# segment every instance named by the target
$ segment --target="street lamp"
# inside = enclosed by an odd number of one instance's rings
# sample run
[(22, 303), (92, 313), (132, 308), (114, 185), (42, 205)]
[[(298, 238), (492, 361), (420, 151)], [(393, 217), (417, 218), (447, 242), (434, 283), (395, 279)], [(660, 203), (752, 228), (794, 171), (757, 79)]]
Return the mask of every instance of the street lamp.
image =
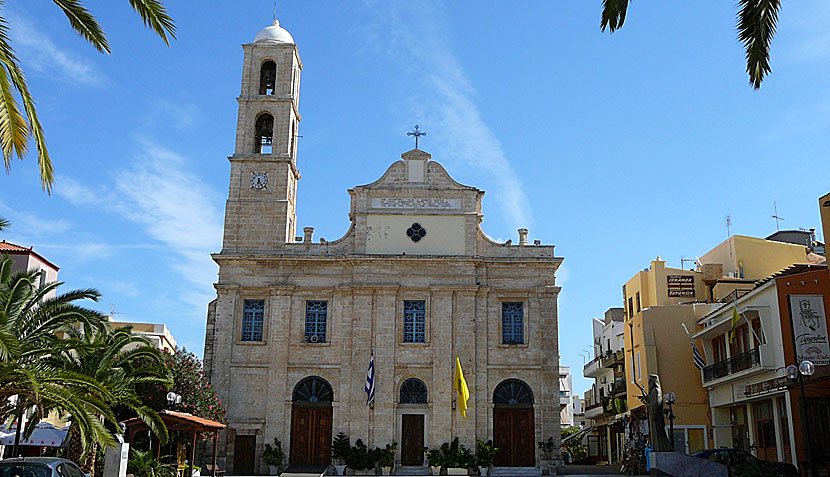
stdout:
[(167, 393), (166, 398), (169, 404), (171, 405), (176, 404), (180, 404), (182, 400), (182, 396), (172, 391), (171, 391)]
[(668, 410), (664, 410), (669, 421), (670, 425), (670, 435), (672, 450), (674, 453), (675, 449), (674, 429), (673, 422), (675, 417), (672, 406), (676, 400), (676, 394), (673, 392), (669, 392), (664, 395), (664, 402), (669, 406)]
[(786, 367), (787, 376), (790, 380), (799, 382), (801, 392), (802, 414), (802, 425), (806, 427), (806, 433), (808, 457), (812, 475), (818, 475), (813, 456), (810, 423), (807, 415), (805, 386), (804, 382), (805, 378), (813, 375), (815, 371), (815, 366), (810, 360), (803, 360), (799, 366), (791, 365)]

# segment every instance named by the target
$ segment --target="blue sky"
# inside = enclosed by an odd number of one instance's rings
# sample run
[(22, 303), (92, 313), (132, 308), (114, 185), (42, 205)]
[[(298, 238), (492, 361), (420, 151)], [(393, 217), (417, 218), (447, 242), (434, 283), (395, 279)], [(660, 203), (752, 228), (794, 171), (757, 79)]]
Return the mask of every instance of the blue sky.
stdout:
[[(416, 123), (429, 133), (420, 144), (460, 182), (485, 189), (483, 230), (495, 239), (516, 239), (516, 228), (529, 227), (530, 237), (555, 246), (565, 261), (560, 273), (559, 329), (562, 363), (573, 367), (577, 392), (590, 385), (581, 375), (581, 349), (590, 346), (590, 319), (621, 303), (621, 284), (659, 255), (678, 268), (682, 257), (701, 255), (726, 237), (725, 215), (732, 215), (732, 233), (765, 236), (773, 231), (772, 204), (776, 200), (783, 227), (820, 227), (816, 199), (830, 189), (827, 152), (830, 148), (830, 98), (826, 84), (830, 62), (830, 3), (820, 0), (784, 4), (772, 54), (773, 73), (758, 92), (748, 86), (741, 47), (735, 38), (735, 2), (633, 2), (625, 27), (613, 36), (599, 31), (601, 1), (509, 2), (367, 0), (358, 2), (280, 2), (277, 16), (297, 41), (304, 67), (301, 89), (298, 206), (299, 226), (315, 226), (315, 236), (333, 240), (348, 230), (348, 187), (373, 181), (412, 144), (405, 134)], [(11, 174), (0, 178), (0, 214), (13, 222), (4, 239), (35, 248), (59, 265), (67, 288), (96, 287), (104, 294), (99, 309), (119, 312), (118, 319), (167, 323), (180, 344), (202, 354), (206, 303), (212, 298), (216, 269), (208, 254), (219, 250), (229, 168), (226, 158), (233, 150), (242, 57), (241, 46), (271, 22), (272, 1), (189, 1), (167, 1), (178, 28), (178, 40), (169, 48), (145, 29), (126, 2), (88, 2), (108, 35), (114, 54), (101, 56), (79, 38), (53, 3), (8, 1), (3, 11), (9, 19), (14, 43), (36, 97), (58, 177), (51, 197), (41, 191), (34, 156), (13, 163)]]

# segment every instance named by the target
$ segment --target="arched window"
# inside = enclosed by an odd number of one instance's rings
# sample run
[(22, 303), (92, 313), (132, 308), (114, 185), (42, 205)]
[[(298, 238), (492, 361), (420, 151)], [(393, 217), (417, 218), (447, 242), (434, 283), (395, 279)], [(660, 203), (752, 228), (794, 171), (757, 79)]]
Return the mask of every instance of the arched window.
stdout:
[(273, 95), (275, 92), (276, 70), (276, 66), (275, 62), (270, 60), (263, 63), (261, 69), (259, 95)]
[(273, 116), (267, 113), (264, 113), (257, 118), (255, 128), (255, 153), (266, 154), (272, 154), (273, 135), (274, 121)]
[(424, 382), (416, 378), (412, 378), (405, 380), (401, 386), (399, 404), (427, 404), (428, 400), (427, 392), (427, 388)]
[(507, 404), (511, 405), (522, 404), (533, 404), (533, 396), (530, 387), (525, 383), (517, 379), (507, 379), (499, 384), (495, 389), (493, 397), (494, 404)]
[(333, 401), (333, 390), (329, 383), (324, 379), (316, 376), (312, 376), (303, 379), (295, 386), (292, 399), (295, 402), (306, 402), (310, 403), (329, 402)]

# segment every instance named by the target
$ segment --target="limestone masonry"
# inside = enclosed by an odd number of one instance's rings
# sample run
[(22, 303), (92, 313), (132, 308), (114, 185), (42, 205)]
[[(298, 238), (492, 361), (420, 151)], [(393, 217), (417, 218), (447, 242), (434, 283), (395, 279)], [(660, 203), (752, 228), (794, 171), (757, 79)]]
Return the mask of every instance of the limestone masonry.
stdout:
[[(296, 241), (296, 185), (300, 177), (296, 161), (296, 139), (301, 118), (298, 108), (301, 61), (292, 37), (276, 23), (257, 34), (257, 41), (245, 45), (235, 153), (232, 157), (222, 252), (212, 255), (220, 266), (215, 298), (208, 307), (204, 368), (227, 411), (228, 429), (221, 435), (218, 452), (220, 466), (231, 474), (268, 473), (261, 456), (265, 444), (278, 437), (291, 463), (329, 465), (331, 438), (341, 431), (373, 448), (396, 442), (398, 465), (424, 465), (423, 446), (435, 448), (455, 437), (474, 450), (476, 437), (502, 448), (496, 465), (545, 467), (558, 464), (558, 449), (551, 460), (541, 454), (537, 444), (553, 436), (557, 450), (560, 432), (559, 363), (556, 271), (562, 261), (552, 246), (528, 245), (524, 228), (518, 244), (492, 242), (481, 230), (483, 191), (457, 182), (426, 152), (416, 149), (406, 152), (375, 182), (350, 189), (350, 225), (343, 238), (313, 242), (313, 229), (306, 227), (302, 241)], [(453, 380), (455, 357), (459, 356), (470, 391), (466, 420), (458, 415)], [(375, 353), (375, 401), (369, 407), (364, 389), (371, 350)]]

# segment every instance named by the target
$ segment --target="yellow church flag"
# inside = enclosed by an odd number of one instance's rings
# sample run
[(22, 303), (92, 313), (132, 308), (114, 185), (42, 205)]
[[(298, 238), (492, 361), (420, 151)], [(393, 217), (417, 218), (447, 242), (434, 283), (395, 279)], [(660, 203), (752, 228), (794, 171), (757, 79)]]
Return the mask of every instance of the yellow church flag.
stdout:
[(734, 340), (735, 335), (735, 331), (737, 324), (740, 319), (737, 309), (737, 307), (733, 307), (732, 313), (732, 317), (731, 326), (729, 334), (729, 342), (731, 345)]
[(456, 361), (456, 365), (454, 387), (458, 393), (457, 402), (460, 413), (462, 417), (466, 418), (467, 402), (469, 398), (469, 391), (462, 370), (459, 358), (457, 356)]

